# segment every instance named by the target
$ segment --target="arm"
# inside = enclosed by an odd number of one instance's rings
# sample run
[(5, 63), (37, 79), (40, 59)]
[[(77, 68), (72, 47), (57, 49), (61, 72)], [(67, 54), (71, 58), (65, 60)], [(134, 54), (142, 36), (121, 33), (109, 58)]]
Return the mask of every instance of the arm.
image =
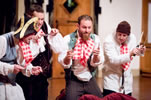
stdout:
[[(11, 64), (0, 61), (0, 74), (5, 75), (9, 75), (7, 74), (12, 73), (16, 74), (22, 70), (25, 69), (23, 68), (19, 65), (13, 64), (15, 65), (11, 65)], [(7, 46), (6, 48), (7, 43), (6, 38), (2, 36), (0, 36), (0, 43), (2, 43), (0, 46), (0, 59), (6, 54), (6, 50)]]
[(67, 51), (64, 51), (60, 53), (58, 57), (58, 62), (66, 69), (70, 68), (71, 64), (72, 66), (72, 61), (71, 56), (69, 56), (71, 57), (67, 56)]
[(96, 36), (95, 41), (95, 46), (93, 52), (92, 58), (91, 59), (91, 63), (90, 64), (95, 67), (101, 64), (103, 64), (104, 60), (104, 55), (101, 45), (99, 38), (99, 37)]
[(144, 55), (144, 53), (146, 49), (146, 47), (145, 46), (140, 44), (139, 46), (136, 46), (136, 39), (134, 35), (133, 37), (134, 39), (132, 40), (134, 40), (132, 45), (133, 47), (130, 53), (130, 55), (131, 57), (137, 55), (135, 56), (140, 56)]
[[(10, 64), (0, 61), (0, 74), (7, 75), (10, 73), (12, 73), (14, 69), (14, 65), (10, 65)], [(5, 37), (1, 36), (0, 37), (0, 44), (1, 42), (0, 49), (0, 59), (4, 56), (6, 52), (6, 48), (7, 42)]]
[[(17, 45), (16, 47), (17, 53), (17, 63), (22, 66), (23, 66), (24, 70), (22, 70), (22, 72), (25, 76), (30, 77), (32, 75), (38, 75), (41, 71), (42, 73), (42, 70), (40, 66), (34, 66), (30, 63), (25, 67), (26, 62), (25, 64), (25, 59), (24, 59), (21, 47)], [(34, 51), (35, 51), (35, 50), (34, 49)]]
[(105, 41), (104, 46), (104, 50), (105, 56), (106, 56), (110, 63), (115, 64), (122, 64), (130, 61), (130, 53), (125, 54), (121, 55), (119, 54), (120, 52), (119, 50), (118, 52), (112, 43), (106, 43)]
[(49, 46), (50, 44), (50, 49), (52, 49), (55, 53), (59, 53), (66, 49), (66, 46), (65, 48), (63, 38), (61, 34), (60, 32), (59, 34), (59, 30), (55, 28), (51, 28), (48, 23), (45, 22), (47, 26), (47, 30), (49, 35), (46, 35), (48, 40)]
[(111, 39), (112, 38), (107, 38), (104, 43), (104, 53), (107, 61), (108, 60), (111, 64), (115, 64), (115, 65), (119, 64), (123, 64), (131, 61), (131, 56), (130, 52), (134, 47), (135, 49), (136, 44), (136, 40), (134, 36), (135, 35), (131, 35), (129, 38), (128, 43), (129, 52), (126, 54), (124, 54), (120, 55), (120, 46), (119, 45), (115, 43), (116, 42)]
[[(58, 61), (66, 70), (66, 68), (70, 68), (70, 67), (72, 64), (72, 54), (70, 54), (70, 50), (72, 52), (70, 49), (69, 51), (68, 44), (70, 40), (70, 36), (68, 35), (66, 36), (65, 36), (63, 40), (66, 46), (66, 49), (62, 50), (61, 54), (60, 52), (58, 57)], [(69, 56), (68, 57), (68, 55), (69, 55)]]
[(68, 48), (66, 44), (64, 43), (62, 35), (59, 33), (58, 33), (54, 36), (50, 36), (52, 35), (48, 36), (48, 40), (51, 48), (55, 53), (60, 53)]

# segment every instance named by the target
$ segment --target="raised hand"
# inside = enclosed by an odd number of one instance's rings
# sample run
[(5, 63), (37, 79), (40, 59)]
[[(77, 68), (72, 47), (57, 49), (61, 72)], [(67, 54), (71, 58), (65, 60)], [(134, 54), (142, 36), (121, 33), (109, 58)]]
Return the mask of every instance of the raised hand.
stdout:
[(99, 58), (100, 51), (100, 47), (98, 45), (98, 48), (93, 50), (93, 56), (94, 54), (93, 61), (95, 63), (96, 63), (100, 61), (100, 56)]
[(139, 48), (141, 55), (145, 53), (146, 49), (147, 48), (143, 45), (140, 45)]
[(58, 32), (59, 34), (59, 30), (55, 28), (52, 28), (50, 34), (51, 36), (55, 36)]
[(33, 38), (35, 41), (39, 39), (43, 36), (45, 36), (45, 33), (41, 30), (43, 29), (40, 29)]
[(144, 55), (144, 53), (146, 49), (146, 47), (142, 45), (140, 45), (140, 46), (135, 48), (130, 52), (130, 56), (136, 56), (134, 55), (141, 56), (143, 53)]
[(72, 58), (74, 54), (73, 55), (73, 50), (69, 50), (68, 52), (67, 50), (67, 54), (64, 60), (64, 62), (67, 66), (70, 62), (70, 61)]

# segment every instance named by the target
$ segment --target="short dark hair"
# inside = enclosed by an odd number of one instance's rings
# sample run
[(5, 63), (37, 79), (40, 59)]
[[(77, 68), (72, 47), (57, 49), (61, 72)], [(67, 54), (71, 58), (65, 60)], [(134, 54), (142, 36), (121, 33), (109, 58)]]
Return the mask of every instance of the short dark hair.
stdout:
[(119, 32), (124, 33), (128, 35), (130, 35), (131, 31), (131, 27), (129, 23), (127, 21), (123, 21), (119, 23), (117, 27), (116, 32)]
[(78, 19), (78, 24), (80, 24), (81, 20), (84, 20), (82, 19), (93, 21), (92, 17), (88, 15), (81, 15)]
[(32, 4), (28, 10), (27, 10), (26, 14), (30, 15), (31, 16), (32, 16), (34, 11), (43, 13), (44, 11), (42, 7), (40, 5), (36, 4)]

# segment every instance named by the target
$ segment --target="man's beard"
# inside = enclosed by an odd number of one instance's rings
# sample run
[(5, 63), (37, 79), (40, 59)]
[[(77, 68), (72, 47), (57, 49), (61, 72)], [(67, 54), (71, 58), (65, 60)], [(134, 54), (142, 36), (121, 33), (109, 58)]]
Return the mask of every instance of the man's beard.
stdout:
[(89, 33), (85, 33), (87, 34), (83, 33), (82, 35), (82, 39), (85, 41), (89, 39), (90, 35)]

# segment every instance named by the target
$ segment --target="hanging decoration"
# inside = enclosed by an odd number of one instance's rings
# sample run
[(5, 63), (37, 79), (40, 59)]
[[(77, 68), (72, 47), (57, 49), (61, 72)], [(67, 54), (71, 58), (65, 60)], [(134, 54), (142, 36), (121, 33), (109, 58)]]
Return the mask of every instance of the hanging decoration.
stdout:
[(73, 10), (79, 5), (74, 1), (76, 0), (66, 0), (65, 4), (64, 2), (64, 6), (70, 14), (71, 12), (72, 14)]

